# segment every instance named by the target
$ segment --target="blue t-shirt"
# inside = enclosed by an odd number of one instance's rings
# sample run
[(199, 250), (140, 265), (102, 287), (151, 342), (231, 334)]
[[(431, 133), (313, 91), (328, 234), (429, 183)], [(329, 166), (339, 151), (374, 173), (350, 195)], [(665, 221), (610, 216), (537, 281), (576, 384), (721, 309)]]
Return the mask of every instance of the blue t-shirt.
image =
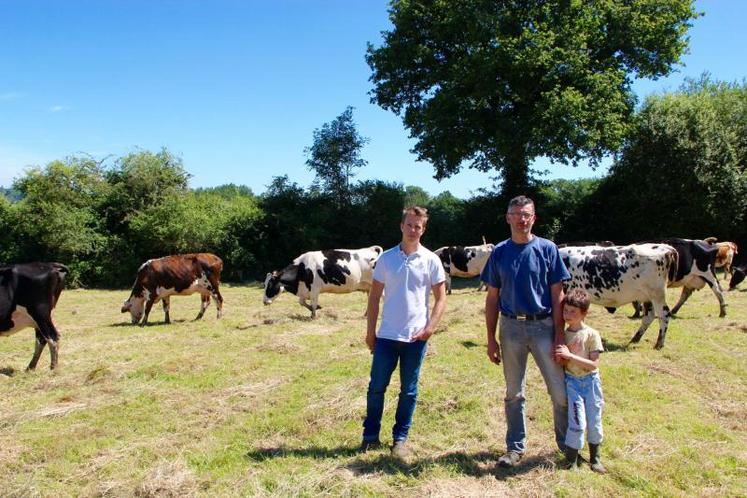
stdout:
[(481, 274), (481, 280), (490, 286), (500, 289), (500, 299), (499, 310), (506, 315), (552, 313), (552, 307), (550, 286), (566, 280), (570, 280), (571, 276), (563, 263), (557, 247), (552, 241), (535, 236), (527, 244), (518, 244), (509, 239), (503, 241), (496, 246)]

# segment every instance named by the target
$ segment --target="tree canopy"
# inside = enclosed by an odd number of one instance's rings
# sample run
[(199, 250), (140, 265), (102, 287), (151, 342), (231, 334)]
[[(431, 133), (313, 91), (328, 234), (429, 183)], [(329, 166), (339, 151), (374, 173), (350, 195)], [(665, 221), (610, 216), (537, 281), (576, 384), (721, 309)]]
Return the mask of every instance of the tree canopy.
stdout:
[(589, 227), (604, 238), (631, 240), (669, 236), (700, 238), (715, 236), (721, 239), (746, 241), (745, 220), (747, 216), (747, 83), (714, 82), (706, 75), (698, 80), (691, 80), (678, 92), (650, 96), (639, 113), (636, 129), (623, 149), (620, 159), (615, 163), (595, 194), (589, 197), (587, 211), (595, 213), (593, 226)]
[(372, 102), (401, 116), (416, 143), (413, 150), (420, 160), (432, 162), (437, 180), (457, 173), (465, 162), (480, 171), (499, 170), (504, 188), (514, 192), (526, 189), (530, 179), (529, 162), (541, 156), (573, 166), (586, 158), (595, 167), (604, 155), (619, 148), (628, 130), (636, 99), (631, 89), (632, 77), (658, 77), (669, 73), (687, 47), (687, 30), (696, 16), (691, 0), (634, 0), (626, 2), (567, 0), (546, 1), (508, 0), (461, 0), (457, 1), (394, 0), (389, 13), (394, 29), (383, 33), (384, 41), (380, 48), (369, 44), (366, 59), (373, 72)]

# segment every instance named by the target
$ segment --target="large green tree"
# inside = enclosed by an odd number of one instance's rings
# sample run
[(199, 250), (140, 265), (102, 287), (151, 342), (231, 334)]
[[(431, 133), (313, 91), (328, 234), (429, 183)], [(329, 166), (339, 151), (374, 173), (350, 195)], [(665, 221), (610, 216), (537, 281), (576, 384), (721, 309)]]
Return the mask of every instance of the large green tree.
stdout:
[(687, 47), (687, 30), (696, 16), (691, 0), (547, 0), (392, 0), (390, 16), (394, 29), (383, 33), (383, 46), (369, 45), (366, 59), (372, 70), (372, 101), (400, 116), (416, 142), (413, 150), (420, 160), (431, 161), (439, 180), (457, 173), (465, 163), (481, 171), (499, 170), (506, 191), (524, 191), (530, 182), (529, 162), (538, 157), (573, 165), (587, 158), (594, 167), (606, 153), (620, 147), (634, 110), (635, 97), (631, 89), (632, 78), (655, 78), (669, 73)]
[(668, 236), (702, 238), (710, 236), (747, 243), (747, 107), (747, 83), (736, 84), (711, 81), (708, 76), (688, 82), (679, 92), (650, 96), (645, 102), (638, 116), (638, 125), (623, 149), (620, 159), (613, 165), (596, 192), (587, 199), (585, 211), (594, 213), (587, 224), (601, 237), (623, 242)]
[(361, 150), (369, 139), (360, 135), (353, 120), (353, 108), (348, 106), (345, 111), (334, 119), (313, 132), (313, 144), (304, 150), (308, 157), (306, 163), (309, 169), (315, 172), (317, 185), (326, 193), (332, 196), (339, 207), (349, 205), (351, 198), (351, 187), (350, 182), (354, 175), (354, 169), (364, 166), (368, 163), (361, 157)]

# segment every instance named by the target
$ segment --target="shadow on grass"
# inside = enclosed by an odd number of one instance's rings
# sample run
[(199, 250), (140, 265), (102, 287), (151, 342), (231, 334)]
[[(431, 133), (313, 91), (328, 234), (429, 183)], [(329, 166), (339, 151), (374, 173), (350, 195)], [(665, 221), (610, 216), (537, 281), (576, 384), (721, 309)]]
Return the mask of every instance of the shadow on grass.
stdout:
[(391, 474), (404, 474), (417, 477), (434, 467), (442, 467), (457, 468), (461, 474), (473, 477), (491, 475), (500, 480), (514, 476), (528, 473), (540, 467), (555, 466), (553, 454), (542, 454), (524, 458), (517, 467), (506, 469), (497, 466), (498, 453), (485, 451), (475, 453), (455, 452), (443, 454), (436, 457), (419, 458), (415, 456), (405, 461), (392, 457), (387, 449), (369, 451), (365, 456), (358, 451), (358, 447), (341, 446), (334, 448), (317, 447), (299, 448), (276, 447), (254, 450), (247, 453), (246, 458), (257, 462), (261, 462), (276, 458), (294, 457), (320, 459), (331, 459), (357, 457), (343, 466), (356, 475), (362, 475), (382, 473)]
[[(140, 327), (145, 328), (156, 326), (165, 325), (170, 325), (163, 321), (155, 322), (149, 321), (146, 325), (134, 324), (128, 321), (126, 322), (119, 322), (113, 323), (108, 326), (113, 327), (129, 327), (136, 328)], [(171, 320), (171, 324), (176, 323), (185, 322), (188, 320), (181, 319), (177, 320)]]
[(465, 341), (461, 341), (460, 344), (466, 348), (471, 349), (469, 348), (479, 347), (480, 345), (472, 341), (466, 340)]
[(627, 351), (631, 343), (627, 342), (622, 344), (616, 343), (603, 338), (602, 341), (605, 352)]
[(0, 367), (0, 375), (4, 375), (9, 377), (14, 375), (16, 374), (16, 370), (12, 367)]

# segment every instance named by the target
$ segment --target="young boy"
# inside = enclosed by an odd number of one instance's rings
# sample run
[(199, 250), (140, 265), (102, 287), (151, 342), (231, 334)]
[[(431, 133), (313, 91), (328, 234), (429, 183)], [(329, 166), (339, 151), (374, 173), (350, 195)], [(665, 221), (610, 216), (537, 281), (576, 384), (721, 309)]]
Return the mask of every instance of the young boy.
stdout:
[(578, 469), (579, 450), (584, 446), (584, 432), (587, 431), (590, 451), (590, 464), (593, 471), (600, 473), (607, 472), (600, 460), (599, 447), (603, 437), (602, 424), (602, 409), (604, 402), (600, 377), (598, 372), (599, 354), (604, 350), (599, 332), (585, 325), (584, 321), (590, 305), (589, 293), (581, 289), (572, 289), (563, 299), (563, 317), (566, 324), (565, 337), (565, 345), (557, 345), (556, 355), (565, 360), (565, 374), (569, 419), (565, 442), (567, 448), (566, 455), (568, 469)]

